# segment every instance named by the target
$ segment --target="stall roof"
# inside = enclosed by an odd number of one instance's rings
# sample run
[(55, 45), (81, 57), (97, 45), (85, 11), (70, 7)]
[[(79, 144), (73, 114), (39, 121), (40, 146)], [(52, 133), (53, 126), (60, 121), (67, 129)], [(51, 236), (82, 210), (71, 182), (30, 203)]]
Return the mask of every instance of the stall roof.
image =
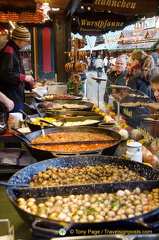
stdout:
[(137, 43), (122, 44), (118, 44), (116, 50), (120, 49), (121, 50), (130, 50), (141, 49), (145, 49), (143, 50), (153, 48), (153, 46), (156, 42), (156, 41), (154, 42), (145, 42), (139, 43), (135, 42)]
[(130, 32), (133, 30), (134, 30), (134, 25), (132, 24), (128, 26), (123, 29), (123, 31), (120, 31), (111, 32), (111, 31), (107, 33), (104, 35), (108, 45), (108, 50), (110, 50), (117, 49), (118, 43), (119, 42), (114, 40), (119, 40), (120, 36), (121, 36), (122, 32), (124, 32), (124, 35), (126, 32), (126, 35), (131, 35), (127, 33)]
[[(116, 0), (113, 4), (107, 3), (112, 1), (106, 1), (98, 0), (100, 1), (88, 0), (29, 0), (25, 1), (17, 0), (0, 0), (0, 22), (7, 22), (11, 20), (15, 22), (32, 23), (44, 23), (44, 10), (41, 4), (47, 2), (49, 5), (48, 16), (54, 20), (54, 15), (62, 15), (71, 19), (71, 24), (72, 32), (76, 33), (80, 33), (92, 36), (98, 34), (103, 34), (112, 30), (121, 30), (127, 25), (132, 24), (136, 22), (144, 16), (148, 17), (158, 15), (158, 9), (159, 5), (158, 0), (144, 1), (146, 0), (134, 0), (135, 7), (131, 7), (127, 8), (119, 6), (116, 6)], [(80, 19), (81, 19), (87, 22), (88, 20), (88, 24), (82, 25), (80, 23)], [(59, 11), (53, 11), (53, 8), (59, 8)], [(99, 23), (100, 27), (97, 27)]]
[[(103, 34), (103, 37), (105, 41), (105, 43), (102, 43), (95, 46), (96, 38), (98, 37), (94, 36), (90, 36), (86, 35), (85, 38), (86, 42), (86, 46), (83, 48), (79, 50), (83, 50), (93, 51), (104, 50), (112, 50), (117, 49), (118, 43), (118, 41), (112, 41), (115, 40), (119, 40), (120, 37), (122, 32), (121, 30), (117, 31), (111, 31), (105, 34)], [(128, 33), (126, 34), (128, 35), (126, 36), (131, 35), (127, 32), (134, 30), (134, 25), (130, 25), (130, 26), (125, 27), (123, 31)], [(78, 34), (72, 34), (73, 38), (82, 38), (82, 35)]]
[(107, 50), (108, 48), (108, 47), (107, 43), (101, 43), (103, 44), (99, 44), (91, 49), (94, 51), (99, 50)]
[(113, 41), (111, 42), (108, 40), (119, 39), (121, 32), (122, 31), (118, 31), (112, 32), (111, 31), (109, 32), (104, 35), (105, 39), (107, 42), (108, 50), (114, 49), (118, 47), (117, 46), (118, 42), (117, 41)]
[(96, 38), (95, 36), (88, 36), (87, 34), (86, 38), (87, 42), (91, 49), (95, 46)]

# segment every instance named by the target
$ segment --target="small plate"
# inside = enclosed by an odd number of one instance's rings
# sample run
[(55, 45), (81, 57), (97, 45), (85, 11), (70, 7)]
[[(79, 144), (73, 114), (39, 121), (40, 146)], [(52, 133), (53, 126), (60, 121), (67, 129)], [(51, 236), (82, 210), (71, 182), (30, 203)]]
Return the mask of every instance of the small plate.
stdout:
[(22, 133), (27, 134), (25, 133), (30, 133), (31, 132), (29, 128), (27, 127), (23, 127), (25, 128), (19, 128), (18, 131), (20, 131)]
[(105, 123), (99, 123), (98, 126), (100, 128), (111, 129), (115, 129), (116, 125), (115, 123), (107, 123), (103, 122)]

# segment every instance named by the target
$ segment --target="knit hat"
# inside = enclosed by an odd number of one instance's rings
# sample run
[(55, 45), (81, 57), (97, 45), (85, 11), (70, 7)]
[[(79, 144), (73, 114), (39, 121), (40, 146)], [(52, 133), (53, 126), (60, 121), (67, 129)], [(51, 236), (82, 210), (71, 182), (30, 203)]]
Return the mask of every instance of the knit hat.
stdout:
[(23, 41), (30, 41), (31, 36), (29, 30), (23, 26), (19, 26), (15, 28), (12, 33), (12, 38), (15, 39)]

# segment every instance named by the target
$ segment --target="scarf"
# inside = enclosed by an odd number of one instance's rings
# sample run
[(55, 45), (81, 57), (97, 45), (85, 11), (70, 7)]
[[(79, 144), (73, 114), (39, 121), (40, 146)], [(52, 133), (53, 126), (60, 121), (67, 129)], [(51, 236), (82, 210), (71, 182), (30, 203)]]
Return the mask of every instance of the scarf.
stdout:
[(137, 64), (132, 67), (132, 71), (141, 67), (141, 64)]

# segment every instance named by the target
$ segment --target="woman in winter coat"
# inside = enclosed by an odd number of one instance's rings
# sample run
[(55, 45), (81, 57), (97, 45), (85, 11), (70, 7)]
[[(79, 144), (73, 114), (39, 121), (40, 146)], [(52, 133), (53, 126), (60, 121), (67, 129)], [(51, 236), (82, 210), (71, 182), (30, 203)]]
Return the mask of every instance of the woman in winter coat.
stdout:
[(140, 50), (135, 50), (134, 52), (133, 50), (130, 60), (130, 66), (131, 70), (132, 71), (128, 70), (127, 79), (127, 86), (132, 87), (130, 88), (138, 90), (144, 93), (153, 99), (153, 95), (150, 90), (150, 79), (155, 72), (154, 61), (153, 57), (151, 55), (147, 55), (144, 51)]

